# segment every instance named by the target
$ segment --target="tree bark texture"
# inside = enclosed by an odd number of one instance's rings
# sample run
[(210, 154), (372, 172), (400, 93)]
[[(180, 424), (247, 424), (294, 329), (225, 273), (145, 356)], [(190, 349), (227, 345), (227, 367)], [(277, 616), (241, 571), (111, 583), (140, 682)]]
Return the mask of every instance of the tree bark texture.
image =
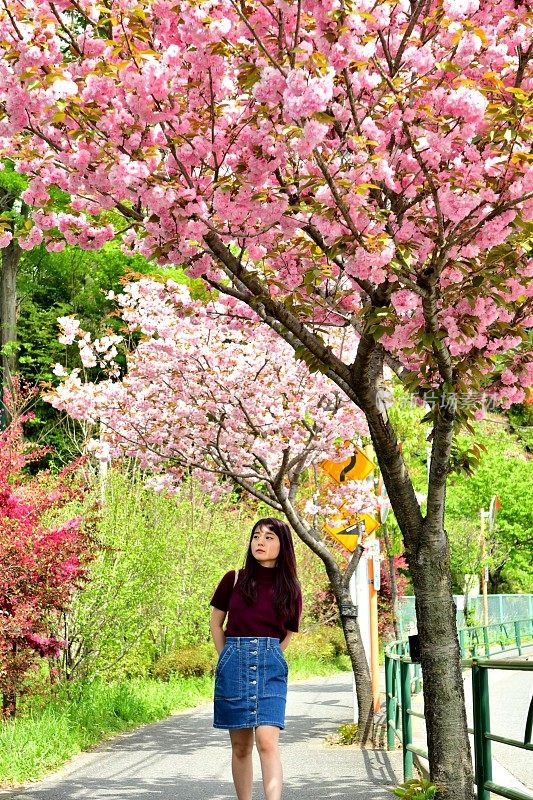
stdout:
[(11, 385), (11, 377), (14, 373), (16, 368), (16, 356), (15, 347), (17, 339), (17, 292), (16, 285), (18, 268), (21, 254), (21, 249), (16, 241), (12, 240), (2, 251), (2, 265), (0, 273), (0, 364), (2, 373), (2, 398), (4, 389), (9, 389)]
[(472, 769), (470, 749), (466, 732), (467, 724), (464, 702), (463, 680), (460, 665), (460, 652), (456, 622), (456, 609), (452, 596), (448, 544), (443, 530), (440, 543), (434, 545), (423, 542), (409, 561), (415, 592), (415, 601), (420, 647), (420, 655), (423, 680), (424, 708), (426, 723), (431, 781), (445, 786), (449, 797), (470, 799), (472, 794)]
[(399, 624), (399, 604), (395, 564), (394, 557), (391, 552), (391, 544), (389, 535), (385, 524), (382, 529), (382, 536), (385, 546), (385, 551), (388, 567), (390, 583), (392, 619), (395, 639), (399, 640), (401, 636)]

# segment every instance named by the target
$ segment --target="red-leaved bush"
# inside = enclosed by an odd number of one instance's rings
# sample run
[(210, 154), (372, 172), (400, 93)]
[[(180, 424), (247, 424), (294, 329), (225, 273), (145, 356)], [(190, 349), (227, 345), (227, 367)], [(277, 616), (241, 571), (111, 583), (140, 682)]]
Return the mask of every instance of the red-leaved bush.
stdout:
[[(17, 413), (16, 409), (9, 407), (11, 423), (0, 435), (0, 688), (4, 716), (14, 716), (16, 708), (16, 698), (30, 669), (36, 665), (39, 657), (57, 656), (63, 643), (56, 634), (58, 615), (68, 604), (75, 589), (82, 585), (87, 575), (87, 566), (92, 557), (94, 542), (79, 518), (71, 519), (57, 527), (49, 527), (42, 521), (45, 512), (62, 506), (84, 490), (81, 479), (75, 475), (73, 465), (54, 477), (43, 471), (34, 476), (24, 474), (25, 465), (42, 457), (45, 450), (23, 441), (23, 425), (30, 415)], [(9, 397), (4, 399), (5, 405), (10, 406)]]

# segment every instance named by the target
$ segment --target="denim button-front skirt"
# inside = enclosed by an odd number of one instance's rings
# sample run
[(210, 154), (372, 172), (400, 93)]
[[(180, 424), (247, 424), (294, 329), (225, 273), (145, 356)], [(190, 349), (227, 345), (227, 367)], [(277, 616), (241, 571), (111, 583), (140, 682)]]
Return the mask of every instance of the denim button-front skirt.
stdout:
[(224, 647), (219, 657), (215, 674), (214, 707), (214, 728), (230, 729), (254, 728), (261, 725), (272, 725), (284, 730), (288, 667), (277, 638), (263, 637), (227, 637)]

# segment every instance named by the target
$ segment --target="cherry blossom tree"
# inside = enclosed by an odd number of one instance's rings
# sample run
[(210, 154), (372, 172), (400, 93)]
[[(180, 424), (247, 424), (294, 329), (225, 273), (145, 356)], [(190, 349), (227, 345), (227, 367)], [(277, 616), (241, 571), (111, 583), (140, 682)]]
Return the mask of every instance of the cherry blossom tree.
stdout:
[[(43, 240), (51, 250), (71, 241), (93, 249), (116, 233), (107, 211), (122, 213), (124, 247), (167, 263), (187, 265), (188, 271), (248, 304), (308, 362), (319, 366), (365, 414), (391, 503), (403, 535), (416, 596), (431, 776), (456, 800), (471, 796), (473, 786), (449, 566), (448, 543), (443, 523), (446, 485), (454, 432), (481, 408), (484, 396), (506, 405), (521, 401), (533, 378), (529, 330), (533, 320), (530, 246), (533, 185), (530, 146), (531, 0), (219, 0), (113, 0), (97, 5), (86, 0), (19, 0), (0, 11), (0, 128), (1, 152), (12, 157), (31, 179), (23, 200), (33, 207), (33, 226), (18, 242), (23, 249)], [(431, 458), (426, 510), (421, 509), (379, 391), (386, 363), (410, 390), (430, 398)], [(350, 327), (361, 335), (356, 357), (339, 356), (317, 329), (317, 323)], [(71, 205), (59, 214), (49, 201), (51, 186), (61, 187)]]
[[(322, 533), (322, 523), (342, 506), (347, 517), (375, 510), (376, 498), (360, 481), (348, 481), (338, 488), (317, 480), (312, 498), (302, 499), (301, 484), (310, 469), (329, 457), (345, 459), (351, 441), (369, 432), (362, 414), (331, 381), (319, 372), (311, 374), (304, 363), (293, 358), (291, 347), (244, 304), (229, 297), (206, 305), (191, 299), (187, 288), (170, 281), (165, 284), (148, 279), (128, 284), (117, 299), (129, 333), (124, 343), (141, 334), (141, 341), (127, 356), (127, 371), (123, 378), (115, 360), (121, 337), (112, 334), (93, 341), (73, 317), (60, 318), (63, 344), (77, 343), (84, 368), (98, 367), (108, 374), (108, 379), (92, 382), (78, 368), (67, 374), (59, 363), (54, 370), (64, 378), (56, 389), (45, 396), (54, 407), (97, 427), (87, 445), (102, 462), (121, 456), (136, 459), (156, 490), (178, 491), (185, 475), (192, 475), (215, 500), (222, 492), (238, 488), (286, 515), (296, 534), (323, 560), (336, 600), (355, 676), (360, 725), (363, 741), (372, 735), (372, 691), (368, 667), (348, 583), (358, 564), (362, 546), (344, 570)], [(357, 349), (354, 334), (333, 332), (337, 349)]]

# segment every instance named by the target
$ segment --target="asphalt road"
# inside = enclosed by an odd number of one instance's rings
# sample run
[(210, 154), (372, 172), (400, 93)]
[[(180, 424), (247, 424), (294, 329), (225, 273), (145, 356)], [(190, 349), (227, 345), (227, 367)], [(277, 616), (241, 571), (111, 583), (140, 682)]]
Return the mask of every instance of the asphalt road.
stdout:
[[(99, 800), (231, 800), (235, 797), (231, 780), (229, 739), (226, 732), (212, 729), (212, 704), (206, 704), (192, 711), (175, 715), (163, 722), (149, 725), (110, 740), (93, 751), (78, 756), (59, 772), (28, 788), (0, 794), (3, 800)], [(388, 788), (401, 782), (401, 752), (376, 751), (328, 745), (325, 740), (328, 735), (336, 733), (339, 725), (353, 720), (351, 673), (289, 685), (287, 727), (280, 737), (285, 776), (285, 800), (391, 800)], [(255, 753), (254, 800), (262, 799), (259, 764)]]

